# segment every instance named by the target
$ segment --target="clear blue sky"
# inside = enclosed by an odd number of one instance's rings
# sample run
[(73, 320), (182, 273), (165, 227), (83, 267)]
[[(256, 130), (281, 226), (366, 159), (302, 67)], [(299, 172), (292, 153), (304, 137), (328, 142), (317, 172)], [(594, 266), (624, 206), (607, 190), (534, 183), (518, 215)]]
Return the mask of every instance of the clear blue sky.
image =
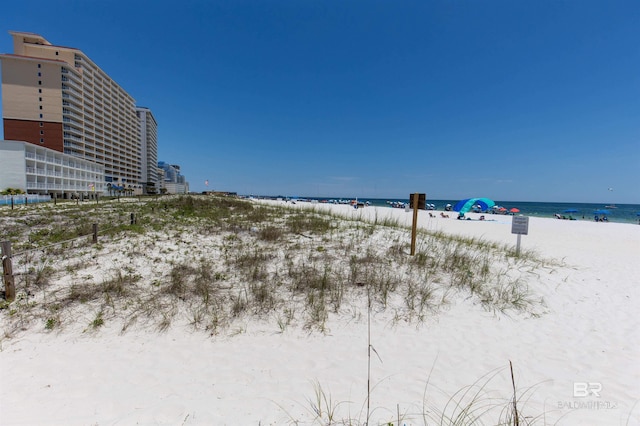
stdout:
[(507, 201), (546, 201), (640, 203), (640, 1), (545, 0), (517, 1), (509, 0), (377, 1), (373, 0), (165, 1), (41, 0), (3, 3), (0, 19), (0, 52), (13, 52), (9, 30), (35, 32), (55, 44), (79, 48), (137, 100), (137, 104), (151, 108), (159, 124), (159, 159), (180, 165), (194, 192), (210, 189), (256, 194), (341, 197), (406, 198), (410, 192), (425, 192), (430, 200), (484, 197)]

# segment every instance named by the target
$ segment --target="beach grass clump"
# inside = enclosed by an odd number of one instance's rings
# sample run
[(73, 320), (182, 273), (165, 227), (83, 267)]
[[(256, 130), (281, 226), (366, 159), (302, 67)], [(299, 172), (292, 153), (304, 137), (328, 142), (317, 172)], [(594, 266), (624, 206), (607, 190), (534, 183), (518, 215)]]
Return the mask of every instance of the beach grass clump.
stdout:
[(318, 235), (324, 234), (330, 231), (332, 227), (332, 221), (319, 213), (302, 212), (290, 215), (287, 218), (287, 225), (290, 231), (295, 234), (299, 234), (310, 233)]
[[(349, 400), (339, 400), (333, 397), (332, 393), (317, 380), (313, 381), (310, 396), (299, 404), (309, 416), (313, 424), (362, 426), (370, 424), (387, 425), (407, 425), (412, 424), (450, 426), (462, 426), (491, 424), (495, 425), (532, 426), (545, 424), (545, 411), (532, 415), (536, 410), (529, 401), (536, 390), (536, 386), (520, 389), (516, 387), (512, 367), (510, 384), (504, 375), (506, 370), (501, 368), (492, 371), (484, 375), (471, 384), (461, 388), (451, 394), (442, 391), (427, 378), (422, 401), (412, 404), (401, 410), (399, 403), (394, 407), (380, 407), (370, 408), (367, 400), (361, 403)], [(375, 387), (365, 396), (368, 401), (376, 391)], [(299, 424), (298, 420), (290, 417), (292, 423)], [(436, 389), (438, 396), (432, 395)]]
[(102, 289), (103, 293), (108, 294), (112, 297), (126, 297), (127, 293), (135, 286), (135, 283), (139, 282), (142, 278), (140, 275), (128, 273), (120, 269), (115, 269), (112, 277), (105, 279), (102, 283)]
[(274, 226), (267, 226), (259, 230), (258, 234), (258, 238), (263, 241), (269, 242), (273, 242), (278, 241), (284, 236), (284, 232), (281, 228)]

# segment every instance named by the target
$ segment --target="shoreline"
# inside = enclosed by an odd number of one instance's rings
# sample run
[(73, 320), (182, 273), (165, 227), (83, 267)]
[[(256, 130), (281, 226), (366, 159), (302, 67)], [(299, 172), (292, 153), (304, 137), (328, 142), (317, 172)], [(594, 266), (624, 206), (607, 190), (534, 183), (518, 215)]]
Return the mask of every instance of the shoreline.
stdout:
[[(573, 220), (594, 221), (594, 210), (607, 209), (604, 203), (574, 203), (532, 202), (498, 201), (497, 204), (510, 208), (517, 207), (521, 210), (518, 215), (522, 214), (530, 217), (549, 218), (555, 219), (554, 214), (563, 215), (567, 217), (572, 216)], [(608, 222), (617, 223), (640, 224), (640, 217), (636, 214), (640, 212), (640, 204), (619, 204), (622, 211), (611, 209), (608, 218)], [(370, 202), (370, 207), (383, 207), (403, 210), (403, 208), (392, 207), (387, 202), (397, 202), (408, 203), (408, 199), (357, 198), (361, 202)], [(349, 205), (349, 199), (332, 199), (316, 197), (297, 198), (303, 203), (326, 205), (331, 204), (335, 201), (339, 205)], [(436, 205), (433, 211), (442, 212), (446, 204), (456, 205), (457, 200), (427, 200), (427, 202)], [(248, 197), (248, 199), (271, 201), (279, 201), (272, 197)], [(495, 214), (490, 211), (481, 214), (491, 216), (509, 216), (514, 214), (509, 213), (503, 214)], [(563, 210), (572, 209), (576, 210), (575, 206), (580, 207), (579, 211), (568, 213)], [(340, 204), (339, 201), (345, 202), (347, 204)], [(448, 211), (457, 215), (457, 212)], [(622, 218), (618, 214), (623, 214)]]
[[(566, 257), (573, 257), (576, 253), (599, 252), (606, 249), (607, 258), (625, 257), (623, 254), (640, 253), (640, 227), (631, 223), (610, 222), (606, 223), (584, 220), (571, 221), (540, 217), (529, 216), (529, 234), (521, 237), (523, 249), (534, 249), (543, 255), (550, 251), (553, 256)], [(456, 220), (458, 212), (435, 210), (430, 211), (418, 210), (418, 227), (429, 231), (450, 233), (488, 239), (496, 242), (515, 245), (517, 236), (511, 233), (512, 215), (491, 215), (469, 212), (464, 215), (472, 220)], [(344, 217), (371, 222), (377, 220), (381, 222), (386, 219), (399, 221), (402, 225), (410, 227), (413, 219), (413, 211), (408, 212), (403, 209), (372, 206), (356, 209), (347, 205), (315, 203), (298, 203), (294, 207), (326, 210)], [(612, 233), (616, 239), (616, 248), (620, 249), (620, 256), (615, 256), (604, 244)], [(567, 238), (556, 243), (556, 236), (567, 233), (581, 235), (585, 238)], [(258, 200), (274, 205), (286, 203), (281, 201)], [(440, 214), (449, 215), (449, 218), (443, 218)], [(478, 220), (483, 214), (486, 220)], [(430, 218), (429, 213), (435, 216)]]

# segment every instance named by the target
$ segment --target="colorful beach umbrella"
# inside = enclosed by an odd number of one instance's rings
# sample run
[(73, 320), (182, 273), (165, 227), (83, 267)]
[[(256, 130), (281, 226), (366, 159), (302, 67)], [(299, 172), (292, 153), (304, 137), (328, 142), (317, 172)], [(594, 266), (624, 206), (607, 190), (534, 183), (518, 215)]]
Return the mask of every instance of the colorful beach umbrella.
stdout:
[(454, 205), (453, 210), (458, 212), (465, 213), (471, 210), (475, 205), (479, 205), (482, 210), (485, 211), (495, 206), (495, 202), (493, 200), (486, 198), (471, 198), (462, 200)]
[(521, 211), (517, 208), (511, 208), (509, 211), (513, 213), (517, 213)]

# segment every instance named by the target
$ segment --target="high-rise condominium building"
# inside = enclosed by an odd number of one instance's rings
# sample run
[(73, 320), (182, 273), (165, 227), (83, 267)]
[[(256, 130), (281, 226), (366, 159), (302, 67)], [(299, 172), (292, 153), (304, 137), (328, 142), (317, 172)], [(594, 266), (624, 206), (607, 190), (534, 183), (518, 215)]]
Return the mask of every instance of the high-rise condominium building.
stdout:
[(141, 157), (142, 161), (141, 168), (141, 176), (144, 193), (158, 193), (158, 180), (157, 165), (158, 161), (157, 144), (157, 123), (150, 109), (143, 107), (137, 107), (137, 113), (140, 125), (141, 143)]
[[(137, 110), (134, 99), (79, 49), (53, 45), (40, 35), (22, 32), (10, 32), (14, 45), (14, 54), (0, 54), (2, 65), (2, 98), (4, 135), (5, 139), (25, 141), (97, 163), (104, 166), (105, 181), (113, 185), (129, 187), (141, 192), (144, 184), (153, 180), (155, 168), (150, 168), (148, 164), (157, 164), (157, 137), (155, 120), (148, 108)], [(144, 117), (144, 125), (138, 118)]]

